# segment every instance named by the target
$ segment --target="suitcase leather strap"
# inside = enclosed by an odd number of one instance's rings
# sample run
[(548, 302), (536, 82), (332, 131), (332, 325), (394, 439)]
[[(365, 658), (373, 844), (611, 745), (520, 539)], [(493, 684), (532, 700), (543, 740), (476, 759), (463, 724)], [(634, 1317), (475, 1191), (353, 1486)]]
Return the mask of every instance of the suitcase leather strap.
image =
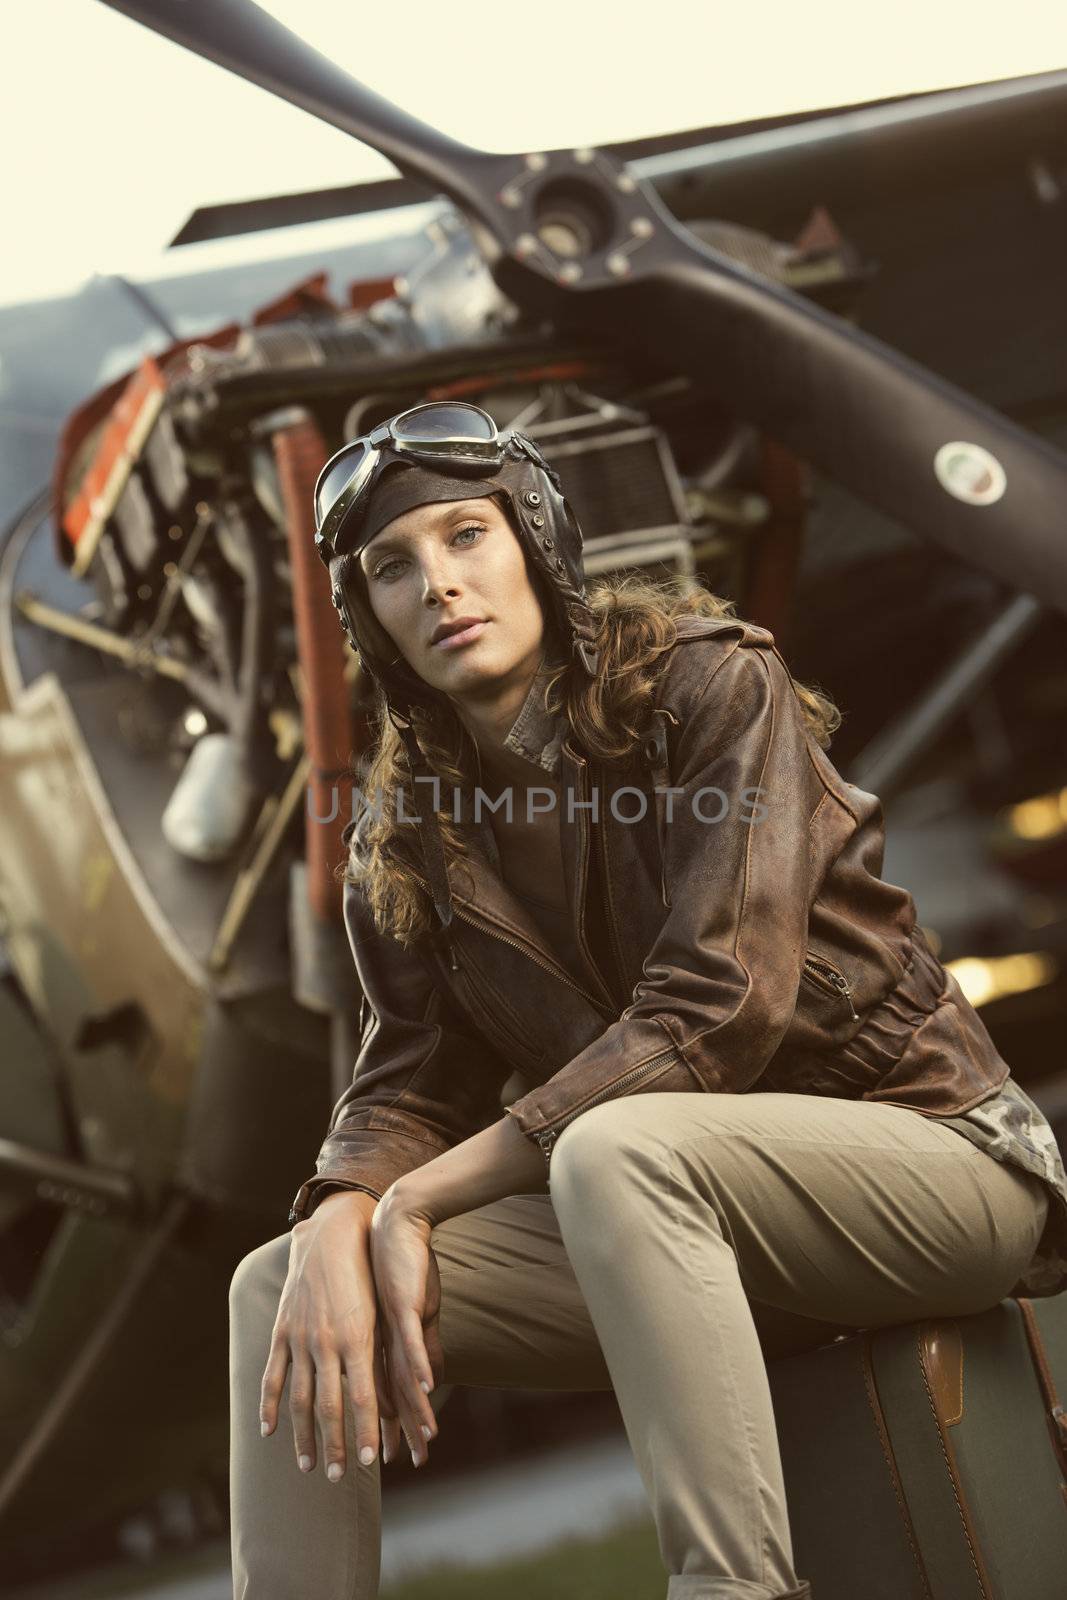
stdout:
[(1053, 1445), (1064, 1481), (1061, 1487), (1067, 1501), (1067, 1414), (1060, 1400), (1038, 1323), (1031, 1301), (1022, 1297), (1015, 1297), (1021, 1313), (1031, 1356), (1046, 1405), (1048, 1426)]

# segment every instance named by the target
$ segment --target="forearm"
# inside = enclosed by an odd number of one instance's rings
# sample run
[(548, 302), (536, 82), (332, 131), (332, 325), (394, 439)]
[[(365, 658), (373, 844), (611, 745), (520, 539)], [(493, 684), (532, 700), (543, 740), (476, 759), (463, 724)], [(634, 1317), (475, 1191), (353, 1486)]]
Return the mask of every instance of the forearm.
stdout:
[(512, 1194), (546, 1192), (548, 1172), (540, 1148), (521, 1133), (511, 1116), (504, 1115), (502, 1119), (397, 1180), (383, 1197), (400, 1204), (405, 1211), (417, 1213), (435, 1226), (450, 1218)]

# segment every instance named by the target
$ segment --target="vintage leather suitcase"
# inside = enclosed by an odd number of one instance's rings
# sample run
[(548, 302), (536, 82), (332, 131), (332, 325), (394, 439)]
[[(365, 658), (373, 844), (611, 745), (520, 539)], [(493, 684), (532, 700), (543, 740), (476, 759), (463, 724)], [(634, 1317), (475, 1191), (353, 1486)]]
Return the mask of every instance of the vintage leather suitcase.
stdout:
[(814, 1600), (1067, 1600), (1067, 1299), (1067, 1294), (1032, 1300), (1010, 1298), (980, 1315), (929, 1320), (859, 1333), (768, 1364), (784, 1466), (796, 1570), (811, 1582)]

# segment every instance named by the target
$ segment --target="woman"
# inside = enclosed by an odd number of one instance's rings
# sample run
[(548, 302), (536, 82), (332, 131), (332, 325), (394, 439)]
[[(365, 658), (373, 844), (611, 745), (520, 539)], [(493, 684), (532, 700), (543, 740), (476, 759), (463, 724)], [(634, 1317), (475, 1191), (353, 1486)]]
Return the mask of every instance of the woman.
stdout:
[(283, 1234), (243, 1260), (231, 1287), (233, 1552), (236, 1600), (374, 1596), (378, 1580), (379, 1470), (405, 1439), (417, 1466), (427, 1461), (441, 1384), (615, 1390), (655, 1520), (671, 1597), (810, 1597), (795, 1569), (764, 1356), (823, 1342), (846, 1329), (984, 1309), (1010, 1292), (1051, 1293), (1067, 1284), (1067, 1184), (1048, 1124), (1010, 1077), (980, 1020), (922, 938), (910, 894), (880, 880), (883, 839), (879, 801), (843, 782), (824, 753), (838, 713), (822, 695), (793, 682), (769, 635), (711, 596), (631, 579), (584, 588), (580, 532), (554, 474), (530, 442), (471, 406), (417, 406), (339, 452), (316, 489), (318, 539), (343, 623), (379, 693), (384, 714), (351, 844), (344, 912), (366, 1006), (357, 1068)]

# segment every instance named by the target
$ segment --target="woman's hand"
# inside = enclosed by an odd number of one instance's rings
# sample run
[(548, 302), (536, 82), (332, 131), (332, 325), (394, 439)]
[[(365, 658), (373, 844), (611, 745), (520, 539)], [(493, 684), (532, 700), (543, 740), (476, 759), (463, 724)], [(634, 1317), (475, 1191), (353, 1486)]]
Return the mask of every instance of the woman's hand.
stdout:
[(310, 1217), (292, 1227), (288, 1274), (279, 1305), (261, 1389), (261, 1432), (273, 1433), (287, 1369), (291, 1361), (290, 1410), (296, 1456), (303, 1471), (313, 1470), (316, 1460), (316, 1416), (322, 1437), (327, 1475), (334, 1482), (346, 1471), (343, 1371), (347, 1380), (348, 1402), (354, 1411), (356, 1444), (361, 1463), (369, 1465), (378, 1451), (379, 1399), (383, 1418), (392, 1412), (388, 1383), (380, 1364), (376, 1301), (369, 1246), (371, 1219), (377, 1201), (360, 1191), (326, 1196)]
[(371, 1229), (371, 1254), (374, 1280), (384, 1323), (381, 1338), (392, 1396), (416, 1467), (428, 1459), (428, 1441), (438, 1433), (436, 1420), (427, 1396), (442, 1376), (443, 1358), (439, 1333), (441, 1290), (439, 1270), (430, 1242), (432, 1226), (428, 1219), (406, 1203), (399, 1179), (383, 1196), (374, 1213)]

